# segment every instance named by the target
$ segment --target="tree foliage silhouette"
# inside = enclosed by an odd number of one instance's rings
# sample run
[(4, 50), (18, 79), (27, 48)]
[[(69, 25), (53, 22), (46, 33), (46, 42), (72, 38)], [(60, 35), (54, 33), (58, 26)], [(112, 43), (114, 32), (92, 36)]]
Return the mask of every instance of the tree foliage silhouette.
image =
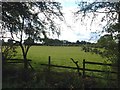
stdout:
[(30, 48), (34, 42), (35, 41), (39, 41), (42, 35), (43, 36), (45, 37), (43, 38), (47, 38), (47, 35), (48, 31), (55, 32), (53, 33), (59, 34), (59, 30), (57, 26), (56, 27), (55, 19), (63, 20), (63, 15), (61, 11), (61, 7), (60, 3), (56, 2), (51, 2), (47, 1), (49, 2), (2, 2), (2, 25), (4, 28), (4, 30), (8, 31), (10, 33), (11, 39), (17, 43), (18, 43), (21, 48), (23, 56), (24, 62), (24, 68), (26, 69), (28, 68), (27, 55), (28, 52)]
[[(99, 14), (104, 13), (104, 16), (102, 18), (100, 23), (104, 21), (108, 22), (107, 23), (103, 28), (102, 32), (106, 32), (111, 34), (115, 39), (118, 38), (120, 39), (119, 37), (120, 31), (120, 4), (119, 0), (118, 2), (100, 2), (94, 1), (96, 2), (81, 2), (77, 5), (81, 8), (76, 12), (77, 15), (82, 14), (83, 18), (81, 20), (82, 22), (84, 18), (89, 17), (88, 14), (92, 14), (90, 15), (93, 16), (91, 22), (92, 24), (96, 19), (97, 21), (97, 15), (101, 15)], [(120, 61), (118, 57), (118, 60), (115, 60), (118, 62), (116, 62), (118, 65), (118, 88), (120, 88), (120, 83), (119, 85), (120, 77), (120, 63), (119, 65)], [(108, 53), (109, 55), (112, 54), (108, 52), (110, 52), (112, 51), (113, 52), (114, 52), (113, 49), (117, 47), (116, 46), (115, 43), (111, 43), (113, 44), (109, 45), (110, 47), (106, 49)], [(120, 47), (118, 46), (116, 50), (118, 50), (118, 52), (116, 51), (117, 52), (115, 56), (115, 57), (120, 55)], [(99, 44), (102, 41), (103, 44), (105, 39), (103, 40), (101, 40), (100, 38)], [(114, 60), (116, 59), (114, 58), (113, 58)], [(112, 46), (113, 45), (115, 46)]]

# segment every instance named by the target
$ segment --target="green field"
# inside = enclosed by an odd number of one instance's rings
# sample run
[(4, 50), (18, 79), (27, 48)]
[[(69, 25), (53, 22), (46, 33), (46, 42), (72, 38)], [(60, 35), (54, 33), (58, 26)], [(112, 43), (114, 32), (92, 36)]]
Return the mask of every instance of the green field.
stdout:
[[(51, 56), (51, 63), (55, 65), (59, 65), (70, 66), (76, 67), (76, 65), (72, 62), (70, 58), (72, 58), (76, 61), (78, 61), (80, 67), (82, 68), (83, 67), (82, 63), (84, 58), (86, 61), (101, 62), (103, 63), (106, 60), (99, 55), (90, 53), (90, 52), (83, 52), (80, 46), (70, 46), (72, 47), (64, 46), (32, 46), (29, 51), (28, 54), (28, 59), (30, 59), (32, 60), (31, 64), (35, 71), (36, 72), (30, 72), (33, 70), (29, 69), (30, 71), (28, 75), (29, 81), (27, 87), (33, 87), (38, 88), (45, 87), (68, 87), (72, 85), (74, 85), (74, 87), (82, 87), (83, 79), (80, 77), (78, 77), (78, 75), (77, 70), (56, 68), (51, 68), (50, 70), (52, 71), (48, 72), (48, 68), (45, 66), (40, 65), (42, 64), (47, 64), (48, 62), (48, 56)], [(5, 72), (3, 83), (4, 86), (2, 87), (24, 87), (24, 81), (22, 77), (23, 77), (23, 69), (24, 65), (23, 63), (18, 64), (18, 63), (16, 64), (6, 64), (9, 66), (5, 67), (5, 68), (4, 72), (6, 69), (7, 75)], [(95, 84), (96, 87), (112, 87), (112, 85), (116, 85), (116, 83), (109, 80), (110, 79), (115, 79), (116, 77), (114, 74), (104, 73), (88, 71), (85, 71), (85, 75), (88, 75), (92, 77), (100, 77), (105, 79), (101, 79), (97, 78), (93, 79), (86, 78), (86, 83), (88, 83), (88, 84), (95, 81), (95, 83), (93, 83), (93, 85)], [(105, 66), (95, 65), (86, 65), (86, 68), (91, 69), (102, 70), (106, 70), (106, 68)], [(17, 57), (14, 58), (22, 58), (22, 55), (21, 50), (19, 47), (18, 50)], [(83, 75), (82, 71), (80, 69), (80, 73)], [(57, 84), (59, 86), (56, 86), (56, 82)], [(13, 76), (17, 76), (17, 78), (15, 77)], [(14, 79), (15, 78), (17, 79)]]
[[(41, 64), (40, 66), (41, 63), (47, 64), (48, 62), (48, 56), (51, 56), (51, 63), (57, 65), (73, 66), (75, 66), (75, 65), (71, 60), (70, 58), (72, 58), (76, 61), (78, 61), (80, 67), (82, 67), (82, 63), (84, 58), (87, 61), (99, 62), (103, 62), (106, 60), (100, 56), (96, 54), (94, 54), (87, 52), (82, 51), (81, 47), (75, 47), (71, 46), (73, 47), (61, 46), (32, 46), (29, 51), (28, 54), (28, 59), (32, 59), (32, 64), (34, 68), (40, 68)], [(87, 68), (97, 69), (101, 69), (102, 68), (101, 66), (91, 65), (86, 65)], [(20, 52), (18, 56), (19, 58), (23, 55), (20, 55)]]

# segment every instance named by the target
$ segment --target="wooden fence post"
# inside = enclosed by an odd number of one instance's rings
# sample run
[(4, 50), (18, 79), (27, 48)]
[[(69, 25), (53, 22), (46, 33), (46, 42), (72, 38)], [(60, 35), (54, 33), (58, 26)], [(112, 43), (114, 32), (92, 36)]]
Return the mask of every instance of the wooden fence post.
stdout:
[(83, 59), (83, 87), (82, 85), (83, 90), (85, 90), (85, 59)]
[(83, 79), (85, 76), (85, 59), (83, 59)]
[(50, 69), (51, 61), (51, 57), (49, 55), (48, 59), (48, 63), (49, 67), (48, 65), (48, 70), (50, 73)]

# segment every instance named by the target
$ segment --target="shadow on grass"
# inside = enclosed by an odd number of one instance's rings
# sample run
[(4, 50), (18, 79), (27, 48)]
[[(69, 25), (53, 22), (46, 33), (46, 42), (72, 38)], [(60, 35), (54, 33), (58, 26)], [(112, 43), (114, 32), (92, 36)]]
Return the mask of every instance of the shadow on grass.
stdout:
[(82, 76), (78, 76), (78, 73), (76, 72), (68, 71), (64, 71), (64, 72), (57, 70), (59, 71), (57, 71), (53, 69), (52, 68), (50, 72), (47, 67), (43, 67), (41, 66), (42, 69), (38, 70), (38, 68), (36, 71), (32, 71), (30, 68), (28, 71), (27, 83), (24, 79), (24, 70), (22, 65), (16, 64), (18, 65), (12, 64), (14, 65), (10, 64), (12, 65), (7, 65), (4, 67), (3, 68), (3, 79), (2, 83), (3, 87), (3, 90), (7, 88), (67, 88), (72, 90), (77, 88), (78, 89), (82, 90), (82, 89), (86, 87), (87, 88), (102, 88), (107, 87), (107, 85), (105, 86), (103, 82), (99, 80), (98, 81), (93, 78), (89, 77), (87, 77), (84, 79), (83, 80)]

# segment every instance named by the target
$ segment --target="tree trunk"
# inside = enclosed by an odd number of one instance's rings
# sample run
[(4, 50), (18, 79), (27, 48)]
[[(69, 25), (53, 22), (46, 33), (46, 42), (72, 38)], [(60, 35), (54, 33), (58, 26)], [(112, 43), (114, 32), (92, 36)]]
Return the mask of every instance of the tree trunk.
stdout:
[(21, 46), (23, 56), (24, 64), (24, 72), (23, 81), (24, 79), (26, 83), (28, 80), (28, 67), (27, 56), (27, 52), (25, 52), (25, 49), (23, 45), (22, 44), (21, 42), (20, 44), (20, 48)]
[(26, 83), (28, 80), (28, 67), (27, 58), (25, 54), (24, 56), (24, 72), (23, 81), (24, 79)]
[(21, 42), (19, 44), (22, 50), (23, 57), (24, 63), (24, 69), (28, 70), (26, 69), (28, 69), (27, 58), (27, 52), (26, 52), (24, 47)]
[(27, 70), (28, 68), (27, 57), (26, 55), (23, 56), (24, 62), (24, 69)]

